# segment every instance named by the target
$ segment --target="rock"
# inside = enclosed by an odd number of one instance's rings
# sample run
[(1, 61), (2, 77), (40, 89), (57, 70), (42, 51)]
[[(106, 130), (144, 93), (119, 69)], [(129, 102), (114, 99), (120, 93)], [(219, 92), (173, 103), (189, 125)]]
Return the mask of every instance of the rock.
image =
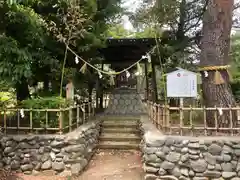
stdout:
[(228, 172), (232, 172), (233, 170), (232, 164), (230, 163), (222, 163), (221, 166), (223, 171)]
[(224, 145), (222, 149), (222, 153), (227, 154), (233, 154), (233, 150), (230, 146), (226, 145)]
[(22, 136), (13, 136), (13, 140), (19, 142), (26, 140), (26, 137)]
[(203, 172), (207, 169), (207, 165), (206, 161), (201, 159), (202, 160), (192, 161), (191, 160), (191, 164), (190, 162), (192, 169), (196, 172)]
[(214, 170), (215, 168), (215, 166), (210, 164), (209, 163), (207, 169), (210, 170)]
[(82, 152), (83, 153), (85, 149), (84, 145), (72, 145), (67, 147), (66, 146), (65, 151), (69, 153), (74, 152)]
[(161, 151), (157, 151), (155, 154), (160, 158), (164, 160), (165, 158), (165, 153)]
[(15, 160), (13, 160), (10, 165), (12, 170), (18, 170), (20, 166), (20, 162)]
[(34, 169), (38, 171), (39, 170), (41, 169), (42, 163), (40, 161), (35, 167)]
[(195, 175), (194, 171), (190, 170), (189, 172), (189, 176), (192, 177), (196, 176)]
[(51, 160), (48, 160), (44, 162), (41, 167), (42, 170), (46, 170), (51, 169), (52, 165), (52, 164)]
[(15, 150), (11, 147), (7, 147), (4, 149), (4, 153), (7, 154), (13, 152)]
[(236, 156), (240, 156), (240, 149), (235, 149), (234, 152)]
[(198, 160), (200, 158), (198, 157), (200, 156), (196, 155), (189, 154), (189, 158), (193, 160)]
[(43, 162), (47, 161), (50, 157), (51, 156), (47, 153), (43, 154), (43, 156), (41, 158), (41, 162)]
[(167, 154), (171, 151), (169, 147), (165, 146), (162, 148), (162, 152), (166, 154)]
[(52, 163), (52, 168), (56, 171), (63, 171), (65, 168), (65, 166), (63, 162), (56, 162)]
[(165, 170), (171, 170), (175, 167), (174, 163), (168, 162), (169, 161), (165, 161), (161, 164), (161, 168)]
[(222, 172), (222, 177), (227, 179), (235, 177), (237, 175), (236, 172)]
[(31, 171), (33, 169), (33, 165), (31, 164), (24, 164), (26, 165), (21, 165), (21, 170), (24, 171)]
[(158, 173), (161, 177), (162, 176), (166, 175), (167, 171), (162, 168), (160, 168)]
[(71, 165), (71, 171), (72, 175), (78, 175), (83, 169), (83, 168), (80, 163), (75, 164)]
[(153, 168), (155, 167), (148, 166), (144, 164), (143, 168), (146, 173), (154, 173), (158, 172), (158, 168)]
[(180, 180), (190, 180), (190, 178), (184, 176), (180, 176), (179, 179)]
[(235, 177), (230, 180), (240, 180), (240, 178), (239, 177)]
[(56, 160), (54, 161), (58, 162), (62, 162), (64, 160), (61, 158), (56, 158)]
[(204, 176), (211, 178), (217, 178), (221, 177), (221, 172), (217, 171), (208, 171), (208, 170), (204, 172), (203, 175)]
[(212, 154), (213, 155), (220, 155), (222, 150), (222, 147), (216, 144), (211, 144), (208, 148), (208, 152)]
[(39, 171), (33, 170), (32, 173), (33, 176), (37, 176), (41, 173)]
[(193, 149), (197, 149), (201, 146), (200, 145), (199, 143), (190, 143), (189, 142), (188, 147)]
[(155, 147), (160, 147), (164, 145), (165, 144), (165, 140), (163, 139), (153, 138), (155, 139), (149, 137), (145, 138), (145, 140), (147, 142), (145, 142), (147, 146), (149, 146), (152, 147), (150, 146)]
[(210, 180), (206, 177), (193, 177), (193, 180)]
[(224, 162), (228, 162), (231, 161), (231, 156), (227, 154), (224, 154), (222, 155), (223, 159)]
[(188, 161), (189, 159), (189, 155), (187, 154), (185, 154), (181, 156), (181, 161), (184, 162)]
[(180, 171), (182, 175), (186, 176), (187, 178), (189, 175), (189, 170), (186, 168), (182, 168)]
[(171, 174), (176, 177), (180, 177), (181, 175), (180, 169), (177, 167), (176, 167), (172, 170)]
[(40, 147), (39, 149), (39, 153), (42, 154), (44, 153), (44, 147)]
[(207, 152), (208, 153), (204, 153), (204, 158), (206, 162), (212, 165), (215, 165), (216, 163), (216, 157), (215, 157), (211, 154)]
[(153, 162), (158, 163), (156, 162), (161, 162), (163, 161), (154, 154), (150, 154), (152, 155), (144, 155), (144, 158), (146, 162)]
[(184, 153), (188, 153), (188, 149), (189, 148), (185, 147), (181, 149), (181, 153), (186, 154)]
[(166, 160), (170, 162), (171, 162), (175, 163), (173, 162), (178, 162), (180, 160), (181, 154), (180, 153), (172, 152), (171, 152), (167, 155)]
[(215, 166), (215, 170), (220, 171), (222, 170), (222, 168), (220, 164), (216, 164)]
[(55, 153), (60, 153), (60, 149), (54, 148), (52, 148), (52, 151)]
[(166, 146), (170, 146), (174, 144), (175, 140), (172, 138), (167, 138), (165, 142), (165, 143)]
[(144, 176), (144, 180), (156, 180), (158, 177), (156, 175), (152, 174), (147, 174)]
[(52, 141), (52, 143), (50, 145), (51, 147), (56, 148), (60, 148), (64, 147), (65, 143), (62, 141), (57, 141), (56, 140)]
[(52, 153), (51, 151), (50, 156), (53, 162), (54, 160), (55, 162), (56, 156), (54, 152), (53, 151)]

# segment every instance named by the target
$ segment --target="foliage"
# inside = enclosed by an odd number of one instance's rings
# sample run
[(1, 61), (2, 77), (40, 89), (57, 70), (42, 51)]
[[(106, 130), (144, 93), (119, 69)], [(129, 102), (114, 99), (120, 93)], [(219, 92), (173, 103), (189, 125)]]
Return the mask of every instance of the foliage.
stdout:
[[(22, 108), (27, 109), (57, 109), (64, 108), (68, 107), (74, 103), (72, 102), (58, 96), (56, 97), (40, 97), (32, 99), (29, 99), (22, 101), (21, 106)], [(31, 114), (33, 114), (33, 122), (34, 126), (39, 127), (45, 127), (46, 123), (46, 112), (39, 111), (35, 111)], [(59, 112), (53, 112), (49, 111), (48, 114), (48, 123), (49, 127), (58, 127), (59, 121)], [(68, 118), (66, 117), (62, 119), (64, 121)]]

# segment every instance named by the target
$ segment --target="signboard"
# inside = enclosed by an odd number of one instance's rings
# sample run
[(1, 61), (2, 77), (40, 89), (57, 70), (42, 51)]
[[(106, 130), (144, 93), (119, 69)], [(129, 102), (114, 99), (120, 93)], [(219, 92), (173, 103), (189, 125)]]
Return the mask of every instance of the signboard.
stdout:
[(193, 72), (189, 71), (179, 68), (179, 70), (172, 72), (167, 74), (167, 97), (183, 98), (188, 97), (197, 97), (197, 74)]

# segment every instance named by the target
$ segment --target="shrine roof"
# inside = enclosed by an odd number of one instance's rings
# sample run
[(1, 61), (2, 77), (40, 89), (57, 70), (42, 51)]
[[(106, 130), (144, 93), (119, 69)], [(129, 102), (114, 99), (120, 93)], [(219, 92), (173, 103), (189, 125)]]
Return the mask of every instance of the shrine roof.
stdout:
[(100, 52), (103, 56), (105, 60), (104, 61), (105, 64), (127, 63), (130, 63), (138, 60), (149, 51), (154, 47), (156, 43), (156, 39), (152, 38), (128, 38), (118, 39), (110, 38), (106, 40), (106, 47), (99, 50)]

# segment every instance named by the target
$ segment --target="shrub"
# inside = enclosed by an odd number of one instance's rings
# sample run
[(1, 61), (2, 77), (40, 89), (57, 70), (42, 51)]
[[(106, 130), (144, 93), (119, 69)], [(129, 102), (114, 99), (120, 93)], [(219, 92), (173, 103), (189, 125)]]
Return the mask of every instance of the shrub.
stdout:
[[(74, 103), (72, 102), (60, 97), (37, 97), (39, 98), (29, 99), (25, 100), (21, 102), (21, 107), (24, 109), (55, 109), (64, 108), (68, 107)], [(33, 126), (36, 127), (45, 127), (46, 125), (46, 112), (48, 116), (48, 127), (58, 127), (59, 121), (59, 112), (53, 112), (47, 111), (49, 112), (38, 111), (34, 111), (32, 116), (33, 120)], [(66, 120), (68, 116), (64, 116), (63, 119), (64, 122), (67, 122), (64, 120)]]

